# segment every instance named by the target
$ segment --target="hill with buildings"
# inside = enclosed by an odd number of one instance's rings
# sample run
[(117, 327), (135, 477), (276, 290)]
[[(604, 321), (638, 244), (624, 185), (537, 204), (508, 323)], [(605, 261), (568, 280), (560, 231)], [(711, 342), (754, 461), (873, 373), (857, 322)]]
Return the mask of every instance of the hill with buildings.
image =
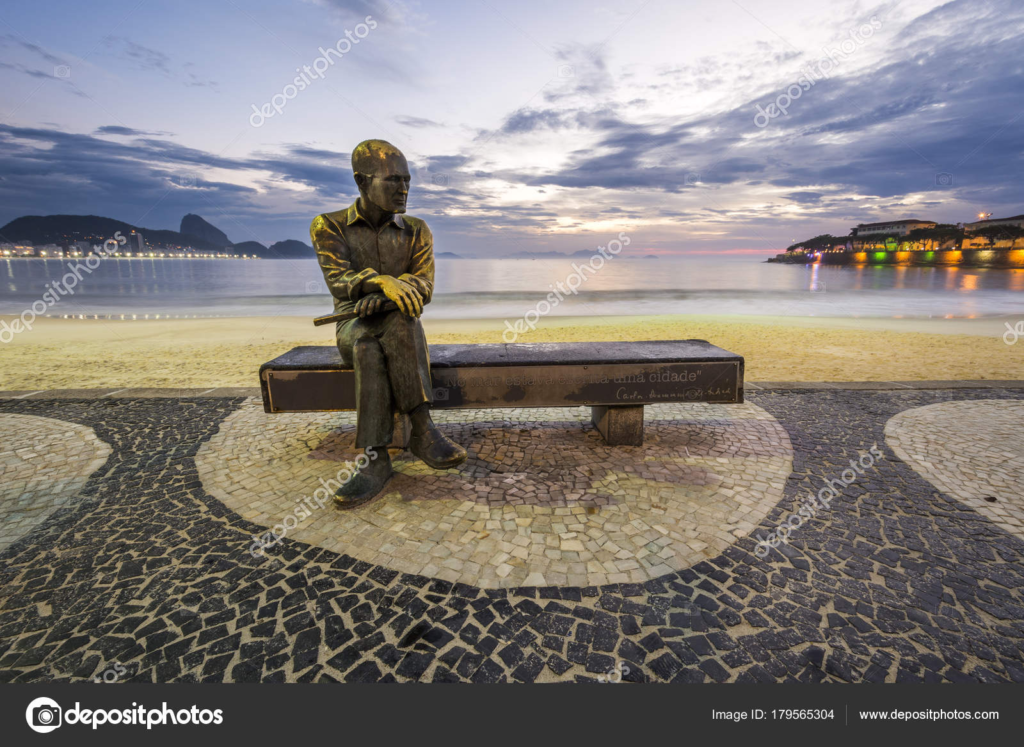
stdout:
[(875, 223), (859, 224), (846, 236), (823, 234), (789, 246), (785, 252), (767, 260), (768, 262), (791, 263), (821, 262), (827, 264), (886, 264), (955, 265), (981, 267), (1024, 267), (1024, 215), (993, 219), (984, 214), (981, 220), (972, 223), (944, 224), (914, 219), (907, 219)]
[(33, 256), (52, 257), (88, 254), (93, 247), (119, 235), (126, 239), (120, 250), (121, 255), (148, 255), (152, 253), (170, 253), (175, 256), (201, 255), (206, 256), (247, 256), (265, 259), (311, 259), (316, 257), (313, 248), (301, 241), (286, 240), (267, 246), (255, 241), (232, 243), (225, 233), (198, 215), (188, 214), (181, 220), (181, 231), (154, 229), (133, 225), (114, 219), (92, 215), (22, 216), (0, 228), (1, 253), (7, 256)]
[(986, 243), (995, 246), (1000, 242), (1012, 242), (1024, 236), (1024, 214), (1010, 217), (995, 219), (987, 218), (971, 223), (943, 224), (915, 219), (905, 219), (873, 223), (863, 223), (853, 227), (847, 236), (823, 234), (787, 247), (787, 253), (809, 253), (850, 250), (898, 248), (904, 251), (927, 251), (969, 248), (980, 248)]
[(26, 244), (37, 247), (47, 245), (69, 248), (77, 243), (100, 244), (118, 234), (126, 238), (135, 233), (143, 236), (147, 245), (163, 249), (176, 249), (188, 247), (204, 251), (216, 251), (224, 248), (198, 238), (184, 235), (174, 231), (144, 228), (113, 219), (94, 215), (52, 215), (48, 216), (24, 216), (11, 221), (0, 229), (0, 235), (3, 241), (18, 244)]

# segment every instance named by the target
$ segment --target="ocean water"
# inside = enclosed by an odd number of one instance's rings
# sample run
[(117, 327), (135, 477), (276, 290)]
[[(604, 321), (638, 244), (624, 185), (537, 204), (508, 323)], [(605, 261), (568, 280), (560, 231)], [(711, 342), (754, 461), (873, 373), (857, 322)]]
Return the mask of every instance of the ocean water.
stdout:
[[(577, 272), (581, 259), (438, 259), (434, 299), (424, 314), (429, 318), (520, 318), (534, 308), (553, 316), (679, 314), (913, 318), (976, 318), (1024, 313), (1024, 271), (953, 268), (808, 266), (767, 264), (762, 258), (738, 255), (700, 256), (669, 259), (613, 259), (597, 272)], [(280, 315), (310, 317), (330, 313), (333, 307), (315, 260), (277, 261), (108, 259), (47, 310), (46, 317), (165, 318)], [(0, 314), (20, 314), (66, 273), (69, 260), (21, 260), (0, 260)], [(577, 293), (560, 293), (562, 300), (553, 294), (558, 284), (576, 287)]]

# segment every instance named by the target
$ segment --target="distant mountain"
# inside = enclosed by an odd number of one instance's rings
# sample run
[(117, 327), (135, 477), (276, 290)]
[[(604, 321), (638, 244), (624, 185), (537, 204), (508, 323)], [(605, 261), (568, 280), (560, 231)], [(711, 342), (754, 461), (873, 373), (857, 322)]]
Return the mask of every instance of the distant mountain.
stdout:
[(188, 236), (172, 231), (151, 229), (132, 225), (118, 220), (92, 215), (52, 215), (48, 216), (24, 216), (11, 221), (0, 229), (0, 240), (12, 242), (30, 242), (34, 245), (55, 244), (65, 245), (80, 240), (88, 241), (98, 244), (113, 237), (117, 232), (126, 237), (134, 230), (142, 234), (147, 243), (154, 246), (171, 247), (191, 246), (199, 250), (214, 251), (223, 248), (197, 237)]
[(645, 255), (644, 259), (657, 259), (660, 258), (656, 255)]
[(208, 222), (200, 216), (189, 213), (182, 218), (180, 226), (180, 233), (198, 238), (216, 247), (225, 248), (232, 246), (232, 242), (228, 238), (225, 233)]
[(285, 240), (274, 243), (270, 246), (265, 255), (266, 258), (275, 259), (312, 259), (316, 257), (313, 247), (301, 241), (295, 240)]
[(449, 252), (442, 252), (434, 254), (435, 258), (463, 259), (463, 257), (455, 253)]

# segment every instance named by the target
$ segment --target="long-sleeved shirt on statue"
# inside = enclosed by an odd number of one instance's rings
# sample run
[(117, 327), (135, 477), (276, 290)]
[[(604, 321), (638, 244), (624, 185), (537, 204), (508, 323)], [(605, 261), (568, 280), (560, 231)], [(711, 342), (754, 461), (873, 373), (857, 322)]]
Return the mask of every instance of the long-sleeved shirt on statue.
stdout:
[(358, 200), (346, 209), (319, 215), (313, 220), (310, 231), (313, 245), (327, 285), (334, 298), (335, 313), (353, 312), (356, 301), (364, 295), (363, 282), (379, 275), (392, 276), (410, 284), (421, 294), (425, 305), (431, 300), (434, 282), (434, 264), (432, 235), (424, 220), (395, 214), (377, 231), (359, 211)]

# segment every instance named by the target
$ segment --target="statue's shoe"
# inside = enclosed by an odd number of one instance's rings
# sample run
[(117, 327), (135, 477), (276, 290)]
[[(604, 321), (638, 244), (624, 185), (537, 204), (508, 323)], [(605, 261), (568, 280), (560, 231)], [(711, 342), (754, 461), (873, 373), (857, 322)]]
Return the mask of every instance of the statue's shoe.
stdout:
[(378, 449), (378, 454), (383, 453), (361, 469), (336, 491), (334, 501), (336, 507), (343, 510), (352, 509), (368, 504), (383, 493), (384, 489), (393, 476), (393, 470), (387, 448)]
[(454, 442), (443, 434), (438, 428), (434, 427), (418, 436), (414, 435), (410, 440), (409, 450), (429, 466), (435, 469), (449, 469), (463, 463), (467, 457), (467, 450)]

